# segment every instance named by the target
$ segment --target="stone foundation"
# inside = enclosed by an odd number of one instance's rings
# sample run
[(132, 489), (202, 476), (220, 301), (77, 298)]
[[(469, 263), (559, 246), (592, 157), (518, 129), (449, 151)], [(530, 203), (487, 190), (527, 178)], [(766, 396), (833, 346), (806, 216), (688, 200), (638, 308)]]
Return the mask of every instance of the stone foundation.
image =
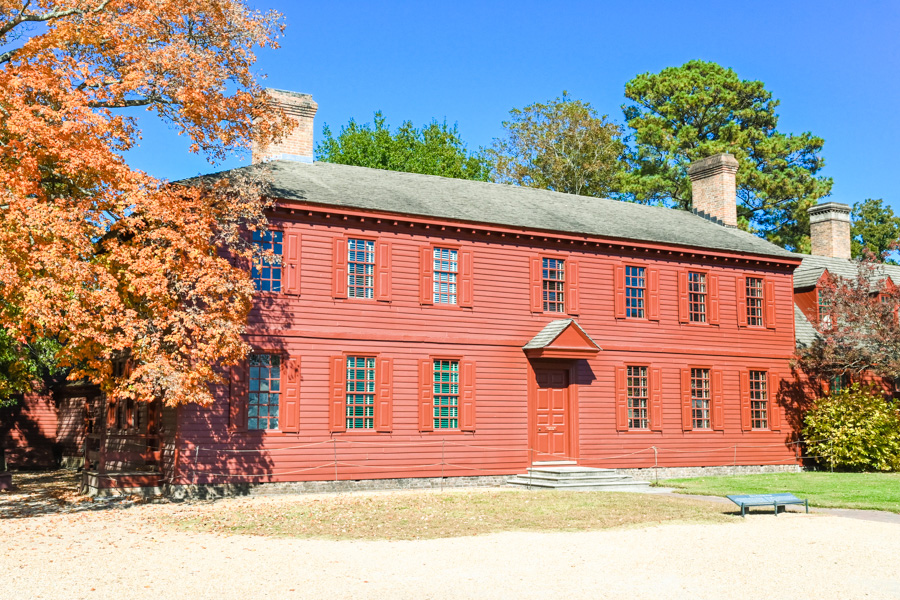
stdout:
[(792, 464), (788, 465), (753, 465), (690, 467), (670, 467), (623, 469), (615, 469), (619, 472), (630, 475), (635, 478), (650, 481), (679, 478), (705, 477), (735, 475), (746, 475), (770, 473), (795, 473), (803, 470), (799, 465)]

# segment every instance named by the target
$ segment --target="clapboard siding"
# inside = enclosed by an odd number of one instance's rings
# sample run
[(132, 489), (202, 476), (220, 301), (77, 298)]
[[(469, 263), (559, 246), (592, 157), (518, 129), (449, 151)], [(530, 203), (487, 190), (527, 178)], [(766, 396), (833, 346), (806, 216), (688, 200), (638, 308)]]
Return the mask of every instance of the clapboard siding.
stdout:
[(0, 410), (0, 447), (5, 448), (7, 465), (11, 468), (49, 468), (57, 465), (56, 437), (57, 431), (57, 408), (52, 397), (49, 393), (21, 395), (14, 405)]
[[(742, 369), (768, 370), (788, 378), (794, 343), (791, 260), (705, 253), (701, 250), (615, 243), (606, 240), (566, 239), (539, 232), (501, 234), (447, 224), (395, 223), (391, 218), (343, 216), (311, 209), (295, 219), (279, 212), (275, 226), (300, 236), (300, 295), (261, 294), (248, 322), (248, 341), (259, 350), (301, 360), (298, 429), (296, 433), (235, 431), (230, 426), (230, 388), (222, 386), (212, 407), (183, 407), (177, 436), (178, 470), (170, 469), (176, 483), (288, 481), (518, 473), (530, 463), (528, 393), (530, 363), (521, 347), (548, 323), (567, 314), (532, 314), (530, 299), (530, 259), (545, 253), (579, 263), (579, 313), (572, 316), (603, 350), (594, 358), (578, 363), (572, 389), (576, 397), (575, 453), (582, 464), (611, 467), (783, 464), (796, 462), (786, 415), (781, 431), (742, 431), (739, 376)], [(329, 432), (330, 359), (350, 352), (393, 361), (391, 433)], [(476, 364), (476, 426), (474, 432), (419, 432), (419, 360), (431, 357), (458, 357)], [(333, 298), (334, 239), (357, 236), (391, 243), (390, 301)], [(471, 308), (420, 305), (421, 249), (443, 244), (473, 252), (473, 304)], [(662, 430), (654, 432), (616, 431), (614, 373), (617, 366), (637, 363), (661, 369)], [(721, 431), (685, 432), (682, 423), (681, 370), (692, 366), (714, 367), (723, 373), (724, 423)], [(615, 319), (615, 267), (629, 263), (659, 269), (659, 321)], [(720, 324), (679, 324), (678, 273), (685, 269), (700, 269), (719, 280)], [(737, 296), (745, 276), (763, 277), (773, 283), (775, 321), (767, 327), (740, 327)]]

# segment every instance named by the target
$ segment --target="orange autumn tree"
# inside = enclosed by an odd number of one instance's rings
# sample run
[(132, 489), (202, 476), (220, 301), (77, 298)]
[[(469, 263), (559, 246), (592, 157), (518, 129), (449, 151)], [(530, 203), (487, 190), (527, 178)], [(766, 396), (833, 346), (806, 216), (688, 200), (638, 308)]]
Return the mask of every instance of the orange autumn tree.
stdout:
[[(0, 0), (0, 329), (24, 348), (47, 338), (58, 343), (56, 360), (69, 371), (69, 379), (89, 379), (114, 398), (159, 399), (170, 405), (211, 402), (210, 384), (220, 381), (216, 366), (236, 363), (248, 352), (241, 336), (254, 288), (248, 274), (231, 263), (225, 256), (249, 258), (252, 251), (240, 231), (266, 227), (260, 170), (211, 188), (169, 184), (128, 166), (122, 155), (140, 139), (134, 108), (141, 107), (190, 139), (192, 151), (203, 154), (214, 163), (256, 141), (265, 145), (292, 124), (260, 103), (261, 91), (252, 74), (255, 47), (274, 47), (282, 26), (278, 13), (251, 11), (243, 0)], [(123, 359), (130, 367), (123, 373), (112, 366)]]

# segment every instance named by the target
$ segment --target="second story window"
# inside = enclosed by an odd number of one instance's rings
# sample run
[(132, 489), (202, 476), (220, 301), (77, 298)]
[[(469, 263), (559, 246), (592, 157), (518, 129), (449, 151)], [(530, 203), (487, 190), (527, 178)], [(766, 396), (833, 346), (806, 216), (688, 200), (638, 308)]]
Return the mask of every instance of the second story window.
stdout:
[(282, 268), (280, 260), (283, 253), (283, 231), (270, 231), (264, 232), (254, 231), (252, 242), (261, 253), (270, 253), (272, 256), (264, 255), (254, 258), (251, 272), (256, 291), (267, 292), (281, 292), (282, 278)]
[(563, 259), (542, 258), (542, 286), (543, 308), (543, 312), (550, 312), (565, 313), (565, 264)]
[(646, 288), (645, 273), (645, 267), (629, 266), (625, 266), (625, 287), (626, 317), (645, 319), (645, 292)]
[(433, 252), (434, 265), (433, 270), (433, 304), (445, 304), (456, 305), (457, 301), (458, 251), (453, 249), (434, 247)]
[(707, 322), (707, 289), (706, 274), (697, 272), (688, 272), (688, 300), (689, 322), (703, 323)]
[(254, 354), (249, 356), (250, 373), (249, 380), (248, 413), (247, 428), (251, 430), (266, 430), (279, 429), (279, 417), (278, 413), (281, 390), (280, 382), (281, 361), (279, 355), (263, 354)]
[(347, 267), (348, 277), (347, 295), (351, 298), (361, 298), (370, 299), (374, 298), (375, 260), (375, 243), (369, 240), (349, 238), (347, 247), (348, 251)]
[(764, 299), (763, 284), (763, 279), (754, 277), (746, 277), (746, 299), (747, 325), (752, 326), (764, 326), (763, 315), (763, 303)]

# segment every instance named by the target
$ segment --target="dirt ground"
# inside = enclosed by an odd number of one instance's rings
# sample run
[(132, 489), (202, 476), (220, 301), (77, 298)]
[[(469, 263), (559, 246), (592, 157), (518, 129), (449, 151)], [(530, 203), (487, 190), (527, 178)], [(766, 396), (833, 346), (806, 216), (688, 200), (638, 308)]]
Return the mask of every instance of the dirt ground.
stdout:
[[(165, 503), (148, 505), (133, 498), (83, 502), (57, 474), (15, 478), (22, 488), (14, 493), (0, 493), (0, 599), (213, 598), (222, 600), (268, 598), (412, 598), (416, 599), (497, 598), (691, 598), (817, 599), (900, 598), (900, 523), (853, 519), (822, 513), (759, 513), (724, 524), (681, 524), (575, 533), (507, 533), (417, 541), (339, 541), (230, 536), (176, 531), (164, 524), (193, 505)], [(298, 498), (253, 498), (253, 502), (293, 502)]]

